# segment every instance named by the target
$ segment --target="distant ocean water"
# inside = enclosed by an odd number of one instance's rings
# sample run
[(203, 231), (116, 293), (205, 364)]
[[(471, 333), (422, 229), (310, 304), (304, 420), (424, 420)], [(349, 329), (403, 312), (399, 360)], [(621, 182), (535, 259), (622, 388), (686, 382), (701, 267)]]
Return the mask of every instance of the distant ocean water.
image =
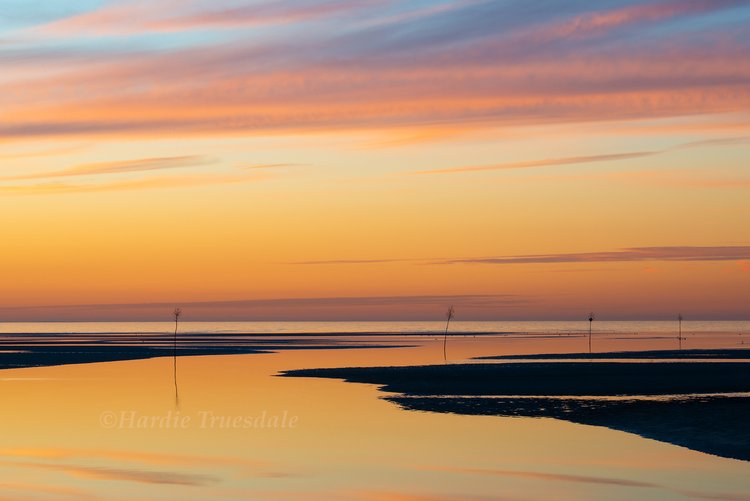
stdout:
[[(440, 333), (446, 327), (443, 321), (399, 321), (395, 322), (365, 321), (317, 322), (181, 322), (180, 331), (184, 333), (248, 333), (284, 335), (303, 333), (317, 334), (336, 333)], [(0, 334), (5, 333), (144, 333), (171, 332), (174, 328), (174, 322), (46, 322), (42, 323), (20, 322), (0, 323)], [(588, 321), (452, 321), (449, 328), (452, 333), (510, 332), (519, 333), (571, 333), (588, 331)], [(674, 321), (593, 321), (593, 331), (603, 333), (653, 333), (677, 331), (678, 323)], [(682, 323), (682, 332), (750, 333), (750, 321), (686, 321)]]

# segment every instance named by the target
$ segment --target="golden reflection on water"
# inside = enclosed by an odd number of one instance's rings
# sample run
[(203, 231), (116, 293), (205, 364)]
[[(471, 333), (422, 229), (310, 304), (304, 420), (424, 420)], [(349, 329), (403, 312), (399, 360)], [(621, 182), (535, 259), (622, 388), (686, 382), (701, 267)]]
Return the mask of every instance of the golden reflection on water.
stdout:
[[(750, 463), (715, 457), (617, 431), (548, 419), (470, 416), (404, 411), (382, 399), (377, 387), (331, 380), (277, 377), (279, 371), (294, 368), (442, 363), (442, 339), (429, 336), (387, 340), (394, 343), (418, 345), (412, 348), (311, 350), (292, 350), (271, 354), (178, 358), (179, 407), (176, 403), (173, 358), (26, 369), (6, 370), (0, 382), (2, 397), (0, 461), (0, 499), (21, 500), (119, 500), (288, 499), (314, 500), (575, 499), (739, 499), (750, 490)], [(588, 341), (579, 336), (449, 338), (448, 357), (453, 362), (472, 356), (519, 353), (584, 351)], [(675, 347), (676, 339), (657, 335), (640, 336), (607, 335), (594, 338), (595, 351)], [(738, 341), (731, 335), (696, 335), (684, 342), (686, 347), (734, 347)]]

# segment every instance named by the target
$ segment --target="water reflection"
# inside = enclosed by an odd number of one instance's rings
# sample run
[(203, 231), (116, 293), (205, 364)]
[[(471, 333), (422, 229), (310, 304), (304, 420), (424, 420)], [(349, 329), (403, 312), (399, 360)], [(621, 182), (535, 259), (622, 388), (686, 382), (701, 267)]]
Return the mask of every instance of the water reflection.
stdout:
[[(6, 370), (0, 383), (3, 405), (0, 421), (4, 433), (0, 450), (0, 498), (14, 500), (44, 499), (143, 500), (348, 500), (549, 499), (572, 500), (742, 499), (750, 489), (750, 469), (747, 463), (724, 459), (610, 430), (550, 419), (486, 417), (404, 411), (382, 398), (375, 386), (347, 384), (341, 381), (276, 377), (280, 371), (297, 368), (432, 363), (442, 355), (442, 339), (396, 340), (420, 345), (414, 348), (343, 350), (291, 350), (273, 354), (179, 357), (179, 393), (175, 393), (176, 356), (123, 362)], [(518, 353), (579, 351), (587, 345), (584, 337), (451, 338), (451, 358)], [(662, 348), (675, 340), (610, 340), (598, 341), (600, 348), (621, 349), (631, 346)], [(717, 340), (690, 341), (715, 346)], [(173, 396), (179, 395), (179, 409), (173, 405)]]
[(174, 405), (175, 409), (179, 410), (179, 393), (178, 389), (177, 368), (177, 355), (176, 348), (173, 357), (173, 369), (174, 391)]

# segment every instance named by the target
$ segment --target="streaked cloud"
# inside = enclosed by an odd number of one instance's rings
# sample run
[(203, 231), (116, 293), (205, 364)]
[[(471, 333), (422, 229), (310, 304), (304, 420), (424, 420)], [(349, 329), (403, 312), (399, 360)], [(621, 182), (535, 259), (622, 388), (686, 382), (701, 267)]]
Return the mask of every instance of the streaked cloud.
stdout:
[(135, 190), (146, 189), (181, 188), (217, 185), (246, 183), (267, 179), (265, 175), (253, 174), (239, 175), (205, 174), (204, 175), (151, 177), (133, 180), (127, 180), (104, 183), (70, 183), (50, 182), (31, 184), (21, 184), (0, 186), (0, 194), (11, 195), (45, 195)]
[(78, 0), (74, 2), (43, 2), (32, 4), (21, 1), (6, 1), (3, 5), (3, 14), (0, 18), (0, 32), (53, 22), (56, 20), (80, 14), (96, 8), (101, 4), (101, 0)]
[(716, 169), (706, 168), (662, 168), (658, 167), (634, 169), (630, 166), (622, 170), (615, 170), (603, 168), (583, 173), (563, 173), (563, 172), (536, 174), (521, 178), (515, 178), (511, 181), (518, 183), (524, 183), (529, 185), (566, 182), (575, 184), (584, 181), (598, 181), (613, 185), (628, 183), (635, 187), (668, 188), (682, 191), (689, 190), (726, 190), (741, 189), (750, 186), (750, 177), (720, 172)]
[(565, 21), (543, 28), (548, 33), (553, 33), (555, 37), (568, 37), (579, 38), (597, 36), (612, 30), (632, 25), (651, 23), (667, 19), (716, 11), (746, 5), (743, 0), (668, 0), (631, 5), (606, 11), (587, 13)]
[(163, 157), (85, 164), (50, 172), (15, 176), (1, 177), (0, 180), (22, 180), (43, 179), (63, 177), (128, 173), (210, 165), (216, 161), (206, 157), (198, 156), (180, 156), (178, 157)]
[(493, 264), (497, 265), (510, 264), (581, 263), (624, 262), (653, 261), (695, 261), (699, 262), (722, 261), (734, 261), (750, 259), (750, 246), (716, 246), (710, 247), (680, 246), (678, 247), (640, 247), (630, 248), (614, 251), (596, 252), (524, 255), (446, 260), (437, 262), (435, 264)]
[(750, 144), (750, 136), (737, 136), (733, 137), (716, 138), (693, 141), (678, 146), (678, 148), (691, 148), (711, 146), (743, 145)]
[(58, 35), (78, 35), (82, 33), (105, 35), (120, 34), (141, 34), (155, 32), (175, 32), (190, 30), (245, 27), (300, 22), (312, 19), (333, 16), (375, 4), (374, 0), (304, 0), (293, 3), (266, 0), (252, 3), (227, 3), (223, 6), (221, 2), (192, 1), (176, 3), (172, 1), (148, 2), (140, 0), (132, 1), (119, 0), (105, 5), (100, 9), (63, 19), (37, 28), (37, 32)]
[[(70, 44), (52, 43), (35, 31), (19, 48), (0, 49), (0, 58), (10, 69), (3, 85), (4, 122), (0, 127), (0, 138), (91, 136), (172, 136), (299, 133), (338, 130), (385, 130), (449, 126), (457, 128), (502, 127), (723, 114), (747, 110), (750, 105), (750, 68), (750, 47), (741, 31), (735, 30), (730, 13), (748, 7), (741, 1), (600, 2), (595, 8), (577, 1), (540, 8), (529, 2), (460, 2), (452, 6), (346, 0), (244, 3), (191, 2), (176, 13), (172, 1), (119, 2), (45, 26), (39, 30), (63, 33)], [(290, 25), (285, 35), (238, 33), (196, 38), (182, 30), (281, 21)], [(706, 29), (702, 23), (672, 25), (687, 16), (710, 24), (723, 12), (727, 30)], [(125, 46), (106, 37), (122, 30), (143, 41)], [(326, 29), (309, 29), (298, 23), (313, 17)], [(92, 44), (87, 29), (108, 40), (99, 47)], [(53, 80), (37, 73), (40, 64), (57, 73)], [(351, 14), (344, 30), (336, 14)], [(150, 34), (153, 29), (168, 31), (156, 40)], [(362, 20), (361, 9), (367, 9), (367, 21)], [(643, 29), (644, 37), (631, 36)]]
[[(467, 315), (471, 312), (490, 312), (513, 306), (530, 304), (535, 299), (524, 295), (503, 294), (457, 294), (453, 295), (422, 295), (311, 297), (256, 299), (228, 301), (178, 301), (182, 308), (189, 313), (191, 319), (218, 320), (247, 320), (340, 319), (387, 318), (392, 319), (410, 319), (431, 318), (447, 304), (453, 304)], [(23, 307), (0, 307), (0, 319), (53, 318), (59, 320), (84, 319), (115, 319), (134, 318), (159, 320), (164, 316), (164, 312), (174, 308), (174, 303), (125, 303), (121, 304), (100, 304)]]
[(620, 153), (610, 154), (572, 157), (505, 163), (491, 165), (469, 166), (430, 170), (418, 171), (415, 174), (448, 174), (472, 172), (499, 170), (506, 170), (567, 165), (625, 160), (650, 156), (660, 153), (655, 151), (648, 151), (644, 152)]
[[(413, 306), (441, 304), (447, 302), (459, 303), (466, 306), (483, 307), (494, 307), (504, 303), (513, 304), (526, 301), (523, 297), (512, 295), (482, 295), (446, 295), (400, 296), (346, 297), (300, 298), (257, 299), (247, 300), (223, 301), (189, 302), (182, 303), (186, 308), (215, 307), (241, 307), (250, 309), (259, 308), (281, 308), (301, 306), (324, 307), (348, 307), (409, 305)], [(58, 308), (73, 309), (102, 308), (100, 309), (130, 309), (136, 307), (144, 307), (162, 310), (173, 303), (145, 303), (143, 304), (112, 304), (64, 306)], [(37, 309), (35, 308), (21, 308), (25, 309)]]
[(289, 264), (304, 265), (356, 265), (402, 263), (427, 264), (536, 264), (559, 263), (592, 263), (615, 262), (658, 261), (740, 261), (750, 259), (750, 246), (666, 246), (662, 247), (635, 247), (612, 251), (594, 252), (520, 255), (492, 257), (431, 259), (423, 258), (381, 259), (347, 259), (302, 261)]
[(679, 144), (675, 146), (661, 150), (602, 154), (596, 155), (588, 155), (527, 161), (502, 163), (490, 165), (462, 166), (447, 168), (416, 171), (415, 174), (452, 174), (476, 172), (499, 170), (508, 170), (593, 163), (628, 160), (654, 156), (684, 149), (717, 146), (732, 146), (750, 143), (750, 137), (746, 136), (735, 137), (717, 138), (695, 141)]

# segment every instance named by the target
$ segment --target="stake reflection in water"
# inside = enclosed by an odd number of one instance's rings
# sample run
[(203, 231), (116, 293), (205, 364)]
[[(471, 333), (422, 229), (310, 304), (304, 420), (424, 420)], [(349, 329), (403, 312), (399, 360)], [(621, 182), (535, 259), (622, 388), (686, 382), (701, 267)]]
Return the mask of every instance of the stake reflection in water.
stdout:
[(173, 348), (173, 374), (175, 394), (175, 407), (179, 409), (179, 399), (177, 377), (177, 340), (178, 324), (182, 311), (180, 308), (175, 308), (173, 314), (175, 322), (175, 326)]

